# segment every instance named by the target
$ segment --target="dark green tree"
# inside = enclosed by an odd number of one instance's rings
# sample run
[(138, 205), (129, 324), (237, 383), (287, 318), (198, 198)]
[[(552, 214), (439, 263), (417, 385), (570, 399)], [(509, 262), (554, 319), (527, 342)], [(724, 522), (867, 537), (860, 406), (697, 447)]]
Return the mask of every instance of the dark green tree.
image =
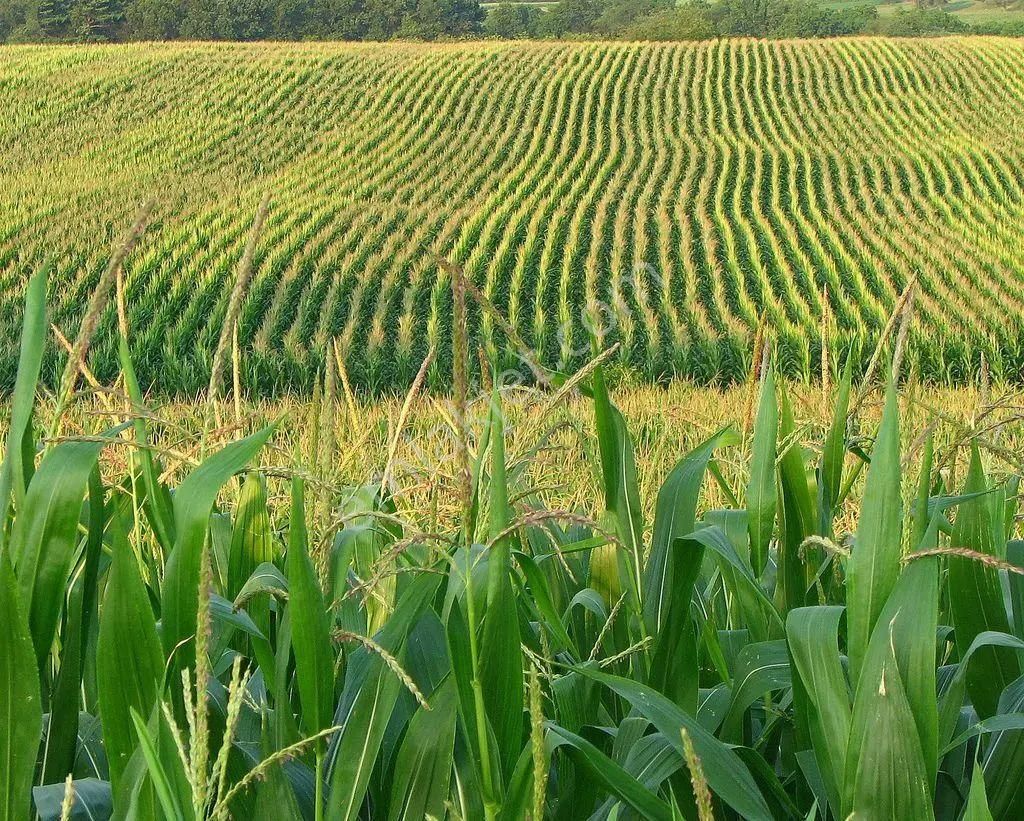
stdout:
[(363, 0), (312, 0), (309, 18), (309, 36), (327, 39), (358, 40), (366, 35), (366, 11)]
[(70, 26), (75, 38), (89, 42), (102, 42), (118, 39), (119, 29), (124, 20), (124, 13), (120, 0), (76, 0), (70, 10)]
[(538, 24), (540, 12), (533, 7), (514, 3), (501, 3), (487, 14), (484, 25), (485, 30), (488, 34), (504, 39), (520, 39), (533, 37), (537, 35)]
[(71, 20), (71, 10), (69, 0), (38, 0), (36, 7), (36, 15), (39, 27), (46, 37), (53, 39), (63, 39), (69, 36), (69, 27)]
[(178, 36), (182, 13), (181, 4), (176, 0), (133, 0), (126, 9), (126, 35), (131, 40), (171, 40)]
[(562, 37), (568, 34), (579, 34), (594, 33), (597, 21), (605, 9), (599, 0), (562, 0), (540, 18), (540, 33), (544, 36)]

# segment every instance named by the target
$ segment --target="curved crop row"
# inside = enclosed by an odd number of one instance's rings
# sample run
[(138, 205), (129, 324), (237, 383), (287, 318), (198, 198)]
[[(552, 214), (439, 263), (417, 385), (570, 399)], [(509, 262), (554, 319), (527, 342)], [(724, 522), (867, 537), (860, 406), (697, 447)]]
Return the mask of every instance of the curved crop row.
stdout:
[[(430, 379), (443, 382), (452, 330), (450, 284), (435, 255), (456, 261), (550, 367), (576, 367), (596, 345), (621, 344), (621, 360), (655, 380), (678, 374), (702, 381), (743, 379), (758, 324), (765, 322), (787, 375), (812, 378), (825, 347), (835, 360), (851, 343), (868, 355), (906, 285), (919, 283), (908, 355), (925, 378), (956, 383), (973, 378), (984, 355), (995, 377), (1021, 379), (1024, 358), (1024, 42), (965, 38), (905, 42), (868, 38), (811, 42), (723, 41), (697, 44), (210, 44), (6, 49), (0, 71), (0, 152), (0, 388), (12, 384), (24, 273), (47, 254), (58, 257), (52, 297), (55, 324), (70, 337), (116, 239), (144, 199), (158, 200), (153, 222), (127, 264), (123, 284), (140, 378), (185, 393), (204, 388), (251, 221), (265, 191), (273, 198), (238, 325), (246, 388), (260, 393), (308, 389), (335, 342), (344, 353), (352, 382), (375, 391), (407, 385), (432, 347), (438, 357)], [(469, 331), (474, 345), (492, 354), (508, 349), (499, 323), (471, 303)], [(102, 320), (91, 364), (102, 379), (117, 371), (114, 312)], [(57, 372), (55, 346), (45, 372)]]

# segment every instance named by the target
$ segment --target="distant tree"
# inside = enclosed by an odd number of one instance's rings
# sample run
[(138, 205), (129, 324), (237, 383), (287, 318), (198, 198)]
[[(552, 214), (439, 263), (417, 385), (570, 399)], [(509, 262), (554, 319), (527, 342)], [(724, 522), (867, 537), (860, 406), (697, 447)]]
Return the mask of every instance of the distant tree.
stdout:
[(614, 37), (619, 36), (636, 21), (651, 15), (660, 10), (669, 10), (675, 7), (675, 0), (608, 0), (604, 5), (600, 14), (594, 22), (594, 29), (598, 32), (607, 36)]
[(481, 33), (484, 14), (477, 0), (417, 0), (413, 9), (406, 14), (399, 30), (401, 36), (432, 40), (444, 35), (453, 36), (467, 36)]
[(37, 3), (33, 0), (11, 0), (7, 2), (0, 2), (0, 37), (7, 42), (38, 42), (46, 39), (46, 35), (39, 24)]
[(70, 35), (69, 28), (71, 21), (71, 3), (67, 0), (38, 0), (36, 7), (36, 18), (40, 29), (46, 37), (53, 39), (63, 39)]
[(309, 36), (328, 39), (357, 40), (365, 36), (366, 30), (365, 8), (363, 0), (312, 0), (309, 16)]
[(709, 3), (698, 0), (672, 9), (662, 9), (635, 20), (621, 35), (627, 39), (646, 41), (677, 41), (713, 39), (717, 32), (711, 16)]
[(118, 0), (76, 0), (70, 11), (70, 25), (75, 37), (84, 41), (104, 42), (117, 39), (120, 27), (124, 20), (124, 14), (121, 4)]
[(485, 31), (491, 35), (505, 39), (521, 39), (533, 37), (537, 34), (540, 12), (533, 7), (521, 4), (509, 3), (501, 3), (487, 14), (485, 22)]
[(365, 15), (365, 39), (381, 41), (391, 39), (398, 32), (411, 9), (406, 0), (366, 0)]
[(126, 35), (132, 40), (169, 40), (177, 37), (181, 20), (181, 4), (176, 0), (135, 0), (126, 8)]
[(785, 0), (720, 0), (712, 6), (712, 15), (719, 33), (724, 35), (762, 37), (770, 36), (778, 27), (779, 22), (786, 9)]
[(305, 35), (312, 22), (310, 17), (311, 7), (307, 0), (274, 0), (271, 9), (271, 22), (269, 34), (276, 39), (298, 39)]
[(549, 11), (540, 18), (539, 31), (544, 36), (562, 37), (568, 34), (582, 34), (594, 32), (596, 24), (604, 9), (600, 0), (562, 0)]

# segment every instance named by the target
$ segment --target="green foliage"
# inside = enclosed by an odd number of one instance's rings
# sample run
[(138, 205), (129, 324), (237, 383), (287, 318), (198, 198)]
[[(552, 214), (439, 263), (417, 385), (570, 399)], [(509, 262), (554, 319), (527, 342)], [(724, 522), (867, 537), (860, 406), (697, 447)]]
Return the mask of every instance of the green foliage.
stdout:
[[(289, 498), (279, 473), (249, 468), (274, 431), (272, 426), (204, 454), (164, 501), (147, 509), (142, 496), (164, 486), (137, 459), (101, 475), (96, 461), (114, 440), (151, 451), (148, 425), (128, 422), (101, 435), (39, 442), (29, 426), (10, 440), (4, 460), (28, 485), (3, 514), (7, 542), (0, 549), (0, 758), (0, 819), (58, 818), (67, 793), (74, 812), (94, 818), (214, 819), (523, 818), (631, 817), (812, 818), (1019, 818), (1024, 767), (1024, 688), (1019, 581), (1001, 578), (1024, 553), (1014, 536), (1016, 477), (993, 487), (979, 438), (973, 441), (964, 494), (944, 496), (930, 437), (921, 456), (901, 445), (899, 397), (893, 379), (874, 440), (852, 439), (847, 372), (822, 454), (796, 419), (785, 385), (767, 370), (750, 442), (725, 427), (684, 457), (659, 488), (652, 530), (644, 529), (634, 439), (598, 364), (581, 383), (594, 409), (593, 429), (579, 431), (601, 492), (574, 511), (544, 511), (526, 485), (520, 457), (508, 457), (502, 385), (492, 388), (485, 427), (470, 434), (476, 453), (471, 504), (458, 476), (459, 513), (450, 519), (427, 513), (406, 528), (387, 481), (336, 490), (292, 476)], [(29, 292), (17, 418), (31, 418), (42, 324), (38, 279)], [(707, 511), (701, 491), (728, 458), (748, 465), (745, 501)], [(870, 461), (863, 488), (842, 459), (849, 450)], [(920, 472), (914, 503), (903, 512), (904, 474)], [(124, 355), (124, 384), (136, 395), (130, 360)], [(331, 565), (328, 596), (317, 564)], [(851, 544), (847, 512), (859, 518)]]

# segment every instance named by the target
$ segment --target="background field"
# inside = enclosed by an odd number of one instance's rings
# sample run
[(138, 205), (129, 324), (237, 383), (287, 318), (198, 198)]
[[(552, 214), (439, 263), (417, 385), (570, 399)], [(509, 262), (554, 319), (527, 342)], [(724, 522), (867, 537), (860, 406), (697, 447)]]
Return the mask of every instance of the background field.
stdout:
[[(264, 191), (274, 197), (239, 329), (246, 390), (265, 394), (312, 386), (329, 339), (337, 338), (354, 384), (377, 390), (407, 385), (431, 345), (440, 352), (430, 379), (446, 382), (451, 291), (431, 252), (457, 260), (550, 366), (575, 367), (590, 355), (589, 326), (645, 376), (735, 380), (747, 375), (754, 328), (763, 317), (778, 343), (778, 365), (790, 377), (817, 372), (823, 327), (833, 354), (863, 336), (865, 356), (908, 280), (920, 277), (909, 356), (925, 379), (972, 381), (984, 350), (995, 379), (1021, 373), (1024, 236), (1024, 41), (953, 38), (910, 42), (875, 39), (808, 42), (723, 41), (696, 45), (553, 44), (375, 45), (226, 45), (6, 48), (0, 66), (0, 191), (0, 385), (12, 385), (24, 275), (43, 255), (56, 252), (59, 269), (51, 287), (55, 324), (71, 335), (112, 245), (147, 197), (158, 201), (153, 221), (127, 266), (125, 285), (134, 357), (144, 383), (187, 394), (205, 386), (243, 245)], [(105, 316), (92, 361), (101, 380), (116, 373), (113, 309)], [(488, 317), (472, 314), (472, 332), (487, 349), (507, 349)]]

